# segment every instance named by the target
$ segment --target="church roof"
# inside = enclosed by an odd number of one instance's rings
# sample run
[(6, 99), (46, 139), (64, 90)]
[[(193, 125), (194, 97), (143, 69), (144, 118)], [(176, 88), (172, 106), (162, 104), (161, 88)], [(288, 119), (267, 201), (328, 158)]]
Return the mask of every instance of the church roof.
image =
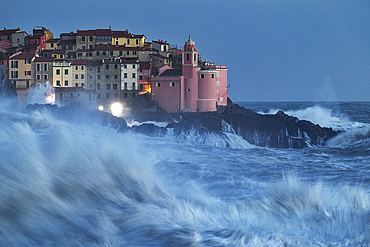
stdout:
[(195, 45), (195, 42), (191, 40), (190, 35), (189, 36), (188, 42), (187, 40), (185, 43), (185, 45)]
[(164, 71), (159, 77), (171, 77), (182, 76), (182, 69), (168, 69)]

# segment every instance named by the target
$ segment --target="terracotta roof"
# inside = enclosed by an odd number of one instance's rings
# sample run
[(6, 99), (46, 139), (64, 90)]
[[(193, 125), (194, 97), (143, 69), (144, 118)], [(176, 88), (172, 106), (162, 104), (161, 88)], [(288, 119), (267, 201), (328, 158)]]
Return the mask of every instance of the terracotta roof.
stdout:
[(88, 60), (72, 60), (71, 63), (72, 61), (72, 65), (87, 65), (88, 64)]
[(58, 38), (56, 39), (49, 39), (45, 42), (48, 43), (56, 43), (60, 41), (60, 39)]
[(127, 30), (125, 31), (112, 31), (111, 33), (113, 38), (122, 37), (129, 37), (130, 35), (130, 34)]
[(75, 45), (76, 44), (76, 40), (60, 40), (58, 44), (59, 45)]
[(169, 45), (166, 40), (164, 43), (162, 40), (158, 40), (160, 41), (152, 41), (152, 43), (156, 43), (165, 45)]
[(33, 52), (23, 52), (23, 53), (16, 55), (13, 57), (9, 59), (32, 59), (35, 55), (35, 53)]
[(165, 70), (161, 75), (158, 76), (161, 77), (171, 77), (182, 76), (182, 69), (169, 69)]
[(167, 57), (163, 56), (159, 54), (151, 54), (151, 56), (157, 57), (163, 59), (170, 59)]
[(6, 35), (10, 35), (12, 34), (20, 31), (20, 28), (14, 29), (5, 29), (4, 27), (4, 30), (0, 30), (0, 36)]
[(134, 38), (140, 38), (145, 37), (145, 35), (133, 35)]
[(112, 33), (111, 29), (96, 29), (96, 35), (99, 36), (111, 36), (112, 34)]
[(94, 50), (92, 49), (77, 49), (76, 52), (91, 52)]
[(60, 36), (76, 36), (76, 33), (71, 32), (69, 33), (61, 33)]
[(53, 62), (55, 59), (56, 58), (50, 57), (36, 57), (34, 60), (34, 62)]
[(66, 50), (60, 49), (56, 49), (52, 51), (52, 54), (65, 54), (66, 52)]
[(95, 30), (77, 30), (77, 34), (75, 35), (80, 36), (95, 36)]

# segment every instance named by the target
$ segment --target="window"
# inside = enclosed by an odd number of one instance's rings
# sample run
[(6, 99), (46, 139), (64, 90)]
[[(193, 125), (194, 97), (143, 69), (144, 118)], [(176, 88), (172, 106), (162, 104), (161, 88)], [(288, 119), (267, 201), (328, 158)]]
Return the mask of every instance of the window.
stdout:
[(96, 53), (96, 56), (99, 56), (100, 54), (98, 50)]
[(124, 89), (127, 90), (127, 83), (124, 83)]
[(119, 45), (119, 41), (118, 38), (116, 38), (115, 43), (115, 45)]
[(56, 83), (57, 86), (60, 86), (60, 80), (57, 80)]
[(190, 58), (188, 53), (187, 56), (187, 60), (191, 59)]
[(121, 51), (119, 51), (119, 56), (122, 56), (123, 54), (123, 52)]
[(215, 74), (212, 73), (212, 78), (215, 78)]
[(25, 76), (30, 76), (31, 75), (31, 71), (25, 71)]
[(51, 43), (51, 48), (53, 48), (54, 47), (54, 43)]
[(44, 80), (47, 80), (48, 79), (48, 75), (46, 74), (44, 74)]
[(111, 95), (107, 94), (106, 93), (105, 98), (109, 98), (110, 96)]
[(55, 58), (57, 58), (57, 55), (55, 54), (52, 56)]
[(18, 71), (13, 71), (11, 72), (12, 78), (18, 78)]
[(37, 74), (36, 77), (37, 80), (40, 80), (41, 79), (41, 75), (39, 74)]
[(85, 36), (82, 36), (81, 39), (83, 41), (85, 41)]
[(31, 60), (29, 59), (25, 59), (25, 64), (31, 64)]
[(118, 79), (118, 75), (114, 75), (114, 79)]
[(188, 88), (187, 91), (190, 92), (190, 88)]
[(82, 46), (82, 49), (85, 50), (85, 46)]
[(99, 75), (97, 75), (97, 79), (100, 80), (101, 78), (101, 76)]
[(139, 80), (143, 80), (143, 76), (141, 74), (139, 77)]
[(118, 65), (116, 63), (114, 66), (114, 69), (117, 69), (118, 67)]
[(45, 45), (45, 40), (44, 41), (43, 39), (42, 44)]
[(217, 83), (217, 86), (219, 86), (219, 81), (215, 82)]
[(136, 45), (139, 45), (139, 39), (136, 39), (135, 42)]
[(67, 75), (68, 75), (68, 69), (65, 69), (65, 70), (64, 74)]
[(79, 52), (78, 55), (78, 57), (82, 57), (83, 56), (82, 52)]
[(134, 65), (133, 63), (132, 68), (135, 69), (135, 64)]
[(109, 69), (109, 64), (106, 64), (106, 69)]
[(124, 64), (124, 69), (127, 69), (127, 64)]
[(100, 67), (97, 67), (97, 72), (100, 73)]
[(75, 78), (76, 79), (78, 79), (78, 75), (76, 73)]
[(73, 46), (69, 45), (68, 48), (68, 50), (73, 50)]
[(137, 55), (137, 52), (135, 51), (133, 51), (133, 55)]
[(130, 39), (127, 39), (127, 45), (130, 45)]
[(201, 73), (200, 78), (204, 78), (204, 74), (202, 74)]
[(103, 51), (103, 56), (106, 56), (106, 51)]
[(81, 66), (81, 70), (84, 70), (84, 66)]
[(157, 82), (156, 85), (156, 87), (161, 87), (161, 83), (159, 82)]
[(30, 84), (28, 80), (26, 82), (26, 88), (29, 88)]
[(81, 83), (81, 87), (84, 88), (84, 83)]
[(48, 71), (48, 64), (45, 63), (44, 66), (44, 71)]
[(220, 102), (223, 102), (223, 97), (220, 97)]
[(11, 64), (11, 68), (18, 68), (18, 61), (12, 61)]
[(65, 86), (68, 86), (68, 80), (65, 80)]
[(78, 87), (78, 83), (75, 83), (75, 87)]
[(60, 75), (60, 69), (56, 69), (56, 75)]
[(117, 84), (113, 84), (113, 90), (117, 90), (118, 88)]
[(40, 64), (38, 62), (36, 65), (36, 71), (40, 71), (41, 69), (40, 68)]
[(75, 66), (75, 69), (78, 70), (78, 66)]
[(135, 78), (136, 76), (136, 74), (134, 73), (132, 73), (132, 78)]
[(109, 80), (109, 75), (106, 75), (106, 79)]
[(65, 58), (64, 57), (61, 53), (60, 58), (61, 59)]
[(136, 83), (132, 83), (132, 90), (135, 90), (136, 88)]
[(82, 79), (84, 79), (84, 75), (82, 73), (81, 78)]
[(127, 73), (124, 73), (124, 78), (127, 78)]
[(93, 41), (93, 36), (90, 36), (89, 39), (89, 41)]
[(128, 50), (126, 53), (128, 55), (130, 55)]
[(113, 56), (113, 51), (110, 51), (110, 56)]
[(176, 85), (176, 83), (174, 82), (170, 82), (170, 87), (175, 87)]
[(101, 98), (101, 94), (99, 94), (101, 93), (97, 94), (97, 98), (100, 99)]
[(100, 83), (97, 83), (97, 90), (100, 90)]
[(106, 90), (111, 90), (111, 84), (106, 84)]

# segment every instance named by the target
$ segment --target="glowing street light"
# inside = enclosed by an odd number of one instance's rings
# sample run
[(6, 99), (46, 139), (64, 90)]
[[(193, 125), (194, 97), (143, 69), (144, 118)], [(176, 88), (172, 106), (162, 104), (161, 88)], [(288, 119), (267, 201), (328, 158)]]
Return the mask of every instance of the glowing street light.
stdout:
[(114, 102), (111, 106), (111, 111), (114, 116), (121, 116), (122, 114), (122, 110), (123, 108), (121, 104), (117, 102), (115, 104)]
[(103, 111), (104, 109), (104, 108), (101, 104), (98, 108), (98, 110)]

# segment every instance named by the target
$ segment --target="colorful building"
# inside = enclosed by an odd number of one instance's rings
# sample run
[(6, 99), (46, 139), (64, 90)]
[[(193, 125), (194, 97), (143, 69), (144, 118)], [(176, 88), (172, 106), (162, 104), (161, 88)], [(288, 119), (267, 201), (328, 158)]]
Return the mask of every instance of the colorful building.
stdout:
[(190, 38), (185, 43), (182, 54), (182, 69), (174, 69), (169, 67), (165, 70), (159, 69), (160, 74), (156, 77), (151, 78), (151, 84), (152, 99), (156, 101), (165, 110), (172, 113), (177, 112), (198, 112), (217, 111), (217, 105), (226, 105), (228, 96), (227, 91), (227, 70), (226, 66), (217, 66), (207, 63), (198, 64), (198, 52), (194, 42)]

